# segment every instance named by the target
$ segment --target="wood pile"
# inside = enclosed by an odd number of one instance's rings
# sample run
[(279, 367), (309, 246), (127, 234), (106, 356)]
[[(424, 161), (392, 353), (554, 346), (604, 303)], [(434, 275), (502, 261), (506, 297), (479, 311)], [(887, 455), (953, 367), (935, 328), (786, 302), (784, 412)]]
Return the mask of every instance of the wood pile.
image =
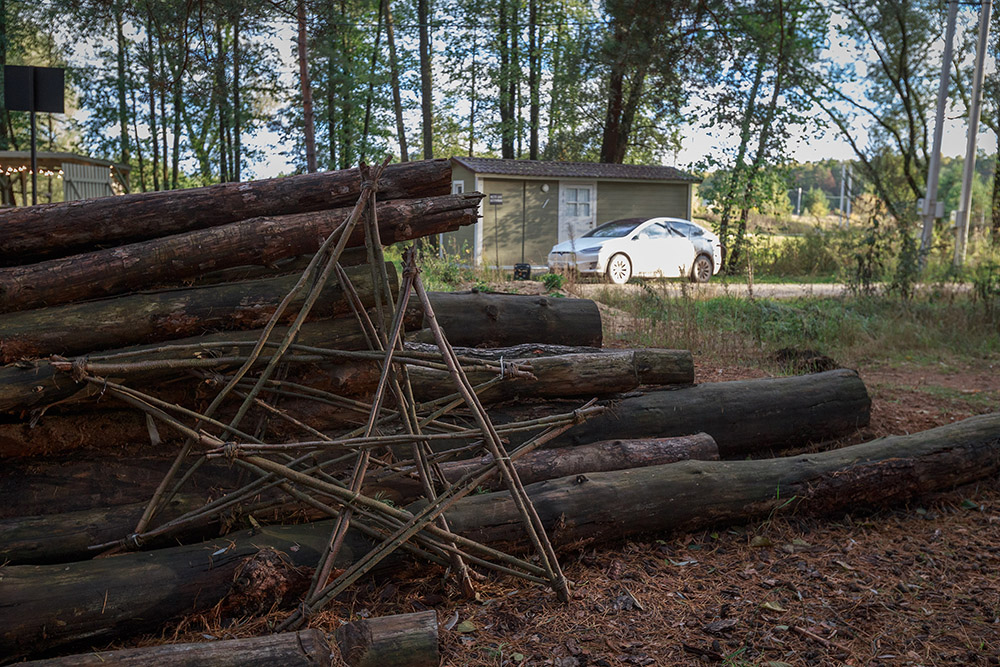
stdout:
[[(841, 370), (796, 377), (696, 385), (689, 351), (603, 349), (597, 305), (587, 300), (480, 293), (427, 293), (415, 252), (405, 251), (400, 269), (383, 256), (383, 247), (475, 223), (481, 194), (450, 195), (450, 169), (440, 160), (164, 193), (151, 193), (14, 210), (0, 224), (0, 445), (0, 535), (0, 652), (10, 659), (47, 656), (50, 664), (229, 664), (234, 649), (265, 664), (323, 663), (336, 653), (349, 664), (437, 664), (435, 616), (378, 618), (332, 637), (306, 628), (313, 616), (360, 578), (414, 559), (445, 566), (459, 592), (475, 595), (473, 571), (543, 583), (566, 602), (570, 585), (560, 571), (557, 553), (570, 545), (756, 518), (792, 497), (800, 512), (827, 512), (931, 490), (995, 471), (999, 418), (989, 417), (918, 435), (799, 457), (768, 459), (786, 449), (849, 435), (868, 421), (870, 399), (857, 373)], [(245, 615), (273, 611), (277, 635), (245, 640), (104, 652), (104, 646), (215, 605), (246, 604)], [(263, 571), (270, 582), (285, 570), (309, 573), (300, 588), (272, 590), (247, 573)], [(85, 656), (53, 657), (77, 649), (93, 651)]]

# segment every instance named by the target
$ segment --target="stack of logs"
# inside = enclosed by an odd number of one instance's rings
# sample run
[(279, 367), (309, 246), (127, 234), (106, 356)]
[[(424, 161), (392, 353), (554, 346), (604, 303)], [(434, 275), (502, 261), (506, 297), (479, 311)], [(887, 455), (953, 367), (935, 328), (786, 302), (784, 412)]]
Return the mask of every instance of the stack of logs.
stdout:
[[(290, 567), (316, 567), (328, 546), (330, 520), (284, 525), (292, 516), (319, 518), (313, 507), (284, 503), (255, 513), (252, 505), (186, 525), (184, 531), (143, 540), (142, 551), (95, 559), (92, 547), (130, 536), (185, 438), (157, 427), (150, 415), (119, 399), (128, 383), (169, 406), (191, 406), (197, 415), (269, 324), (291, 327), (304, 299), (289, 297), (309, 259), (350, 215), (365, 184), (359, 169), (170, 193), (151, 193), (15, 210), (0, 222), (0, 410), (5, 416), (0, 426), (0, 560), (0, 650), (14, 659), (104, 645), (231, 598), (254, 560), (273, 552)], [(598, 307), (588, 300), (481, 293), (430, 293), (429, 305), (510, 449), (535, 437), (551, 415), (571, 413), (597, 398), (544, 446), (515, 460), (517, 473), (556, 547), (744, 520), (787, 508), (818, 513), (898, 499), (996, 473), (1000, 416), (985, 416), (933, 431), (796, 457), (760, 458), (849, 434), (868, 423), (870, 400), (858, 373), (844, 369), (804, 376), (695, 385), (692, 358), (687, 351), (604, 349)], [(294, 339), (301, 362), (284, 367), (269, 404), (254, 407), (255, 442), (296, 443), (304, 430), (329, 439), (341, 437), (364, 424), (382, 375), (380, 356), (364, 356), (371, 343), (362, 321), (381, 317), (375, 266), (382, 263), (360, 227), (346, 239), (339, 277), (324, 287)], [(246, 641), (236, 649), (211, 643), (92, 654), (94, 661), (222, 664), (234, 654), (269, 656), (273, 664), (323, 664), (335, 650), (350, 664), (435, 664), (437, 626), (432, 613), (375, 622), (352, 635), (345, 625), (331, 641), (313, 630)], [(431, 236), (476, 222), (480, 194), (449, 195), (451, 176), (446, 160), (388, 166), (377, 183), (377, 229), (382, 245)], [(523, 542), (515, 499), (502, 487), (485, 481), (481, 493), (457, 500), (446, 513), (451, 532), (487, 545)], [(436, 410), (454, 389), (445, 370), (427, 360), (441, 354), (420, 304), (405, 312), (407, 373), (415, 400)], [(157, 518), (163, 521), (185, 514), (242, 482), (222, 457), (193, 471)], [(457, 448), (466, 458), (439, 463), (440, 476), (453, 483), (492, 461), (462, 435), (471, 417), (455, 409), (434, 448)], [(424, 493), (414, 472), (387, 464), (366, 479), (360, 493), (405, 505)], [(350, 532), (335, 567), (345, 568), (368, 549), (362, 535)], [(384, 263), (391, 290), (401, 282), (393, 264)], [(406, 453), (386, 445), (385, 461), (405, 459)], [(222, 406), (219, 416), (227, 422), (237, 406)], [(168, 346), (174, 362), (161, 361)]]

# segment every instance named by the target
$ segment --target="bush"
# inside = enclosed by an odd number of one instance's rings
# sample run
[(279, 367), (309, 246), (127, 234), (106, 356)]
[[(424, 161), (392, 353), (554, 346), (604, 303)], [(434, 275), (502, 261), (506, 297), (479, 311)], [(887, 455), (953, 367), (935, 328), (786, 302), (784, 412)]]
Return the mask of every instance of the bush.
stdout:
[(549, 292), (557, 291), (563, 287), (565, 283), (565, 275), (554, 273), (547, 273), (540, 276), (539, 279)]

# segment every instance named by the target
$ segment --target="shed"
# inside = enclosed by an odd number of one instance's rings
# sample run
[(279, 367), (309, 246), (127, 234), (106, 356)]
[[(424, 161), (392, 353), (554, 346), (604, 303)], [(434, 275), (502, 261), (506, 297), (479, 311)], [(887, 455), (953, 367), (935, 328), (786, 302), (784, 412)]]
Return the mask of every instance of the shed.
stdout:
[[(97, 158), (64, 152), (38, 152), (36, 156), (40, 176), (62, 179), (62, 200), (66, 201), (107, 196), (128, 192), (129, 166)], [(21, 206), (30, 203), (30, 153), (26, 151), (0, 151), (0, 174), (11, 178), (18, 188), (12, 188), (15, 197), (21, 198)], [(3, 201), (0, 205), (16, 205), (16, 201)], [(45, 195), (39, 192), (39, 203), (45, 202)], [(45, 184), (39, 179), (40, 190)]]
[(700, 179), (676, 168), (663, 166), (524, 160), (472, 157), (452, 157), (453, 192), (483, 192), (486, 196), (480, 206), (481, 218), (477, 224), (442, 236), (442, 252), (478, 266), (497, 266), (508, 268), (523, 261), (540, 268), (545, 266), (548, 253), (554, 244), (580, 236), (600, 224), (620, 218), (666, 216), (691, 219), (693, 187)]

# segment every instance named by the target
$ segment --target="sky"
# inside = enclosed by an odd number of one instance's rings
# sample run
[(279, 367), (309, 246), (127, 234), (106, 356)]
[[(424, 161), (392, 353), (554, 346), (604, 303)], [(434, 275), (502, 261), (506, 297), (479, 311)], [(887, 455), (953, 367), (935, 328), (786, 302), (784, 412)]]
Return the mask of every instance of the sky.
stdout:
[[(690, 124), (681, 127), (682, 141), (678, 153), (666, 155), (663, 162), (682, 168), (690, 168), (709, 157), (735, 145), (738, 141), (737, 127), (706, 128)], [(848, 143), (834, 130), (821, 131), (818, 137), (815, 129), (800, 126), (793, 128), (788, 157), (795, 162), (807, 162), (825, 159), (851, 160), (855, 157)], [(267, 158), (247, 164), (252, 178), (267, 178), (294, 171), (294, 166), (283, 154), (285, 150), (278, 135), (264, 129), (253, 136), (245, 136), (244, 141), (248, 148), (259, 148)], [(288, 86), (297, 86), (298, 73), (295, 48), (295, 27), (290, 22), (277, 25), (276, 38), (272, 45), (278, 49), (281, 60), (280, 73)], [(948, 157), (965, 156), (967, 137), (966, 121), (953, 113), (947, 116), (943, 135), (942, 154)], [(857, 60), (857, 54), (836, 46), (826, 48), (823, 56), (841, 64)], [(980, 150), (991, 153), (997, 150), (997, 139), (994, 134), (981, 128), (978, 144)], [(863, 126), (857, 126), (854, 131), (860, 145), (866, 145), (866, 133)], [(419, 109), (412, 109), (408, 127), (419, 127)], [(695, 111), (704, 101), (695, 94), (687, 111)], [(996, 64), (992, 57), (987, 59), (987, 71), (995, 71)], [(976, 20), (970, 12), (966, 12), (964, 20)], [(931, 56), (940, 58), (940, 49)], [(830, 44), (837, 44), (837, 39), (831, 39)], [(187, 168), (195, 169), (193, 161)]]

